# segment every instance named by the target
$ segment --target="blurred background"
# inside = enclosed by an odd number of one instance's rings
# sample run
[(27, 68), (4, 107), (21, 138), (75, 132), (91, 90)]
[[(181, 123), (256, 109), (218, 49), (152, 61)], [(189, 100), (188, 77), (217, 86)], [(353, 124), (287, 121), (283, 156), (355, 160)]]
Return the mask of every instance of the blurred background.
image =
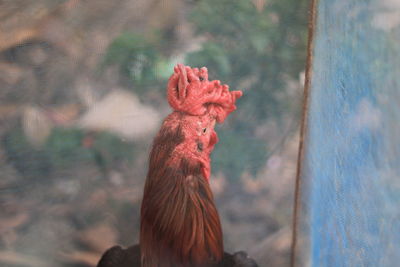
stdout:
[(171, 111), (166, 100), (166, 83), (176, 63), (181, 62), (194, 67), (208, 66), (211, 79), (218, 79), (236, 89), (244, 90), (244, 95), (238, 102), (238, 108), (223, 125), (216, 127), (220, 140), (212, 156), (212, 171), (211, 184), (222, 221), (226, 251), (245, 250), (263, 266), (288, 266), (290, 245), (294, 182), (296, 168), (301, 100), (306, 51), (308, 0), (113, 0), (86, 1), (82, 0), (2, 0), (0, 7), (0, 265), (13, 267), (46, 266), (84, 267), (95, 266), (102, 253), (113, 244), (131, 245), (138, 242), (139, 214), (150, 146), (163, 118)]

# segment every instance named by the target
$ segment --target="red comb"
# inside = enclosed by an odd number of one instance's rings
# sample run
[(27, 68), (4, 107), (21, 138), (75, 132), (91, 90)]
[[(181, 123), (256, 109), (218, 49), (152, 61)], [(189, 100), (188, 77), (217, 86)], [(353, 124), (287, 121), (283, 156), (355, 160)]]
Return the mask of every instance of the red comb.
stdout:
[(169, 104), (174, 110), (183, 112), (192, 115), (203, 115), (207, 113), (215, 117), (218, 122), (223, 122), (228, 115), (236, 109), (235, 101), (242, 96), (242, 91), (229, 91), (229, 85), (221, 85), (219, 80), (208, 81), (208, 70), (204, 67), (200, 69), (179, 64), (174, 67), (174, 72), (169, 79), (167, 90), (168, 100)]

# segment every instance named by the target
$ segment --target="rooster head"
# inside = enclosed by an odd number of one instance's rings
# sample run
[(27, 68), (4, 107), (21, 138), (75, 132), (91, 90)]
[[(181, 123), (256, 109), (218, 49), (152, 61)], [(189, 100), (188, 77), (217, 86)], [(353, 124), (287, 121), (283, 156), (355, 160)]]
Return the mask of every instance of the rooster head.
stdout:
[(180, 158), (184, 157), (190, 160), (194, 160), (201, 163), (204, 177), (209, 178), (210, 174), (210, 155), (215, 145), (218, 141), (218, 137), (215, 129), (216, 122), (221, 123), (225, 120), (228, 115), (236, 109), (235, 101), (242, 96), (242, 91), (229, 91), (229, 86), (221, 83), (219, 80), (208, 81), (208, 70), (204, 67), (200, 69), (179, 64), (174, 68), (174, 72), (170, 78), (168, 83), (167, 90), (168, 102), (175, 112), (170, 115), (164, 123), (164, 126), (175, 128), (179, 127), (184, 137), (184, 141), (176, 147), (171, 158)]

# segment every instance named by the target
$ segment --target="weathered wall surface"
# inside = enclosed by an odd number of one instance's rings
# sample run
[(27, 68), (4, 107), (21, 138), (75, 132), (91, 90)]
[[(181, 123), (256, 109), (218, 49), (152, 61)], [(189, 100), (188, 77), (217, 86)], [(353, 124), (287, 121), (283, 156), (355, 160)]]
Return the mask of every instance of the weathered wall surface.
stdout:
[(304, 252), (309, 255), (309, 266), (397, 266), (400, 259), (399, 232), (399, 220), (400, 189), (399, 184), (400, 170), (399, 166), (400, 144), (398, 122), (400, 118), (399, 98), (400, 82), (400, 23), (399, 19), (400, 1), (365, 1), (329, 0), (318, 1), (313, 64), (306, 135), (305, 160), (302, 174), (304, 209), (303, 218), (307, 226), (310, 244), (309, 252)]

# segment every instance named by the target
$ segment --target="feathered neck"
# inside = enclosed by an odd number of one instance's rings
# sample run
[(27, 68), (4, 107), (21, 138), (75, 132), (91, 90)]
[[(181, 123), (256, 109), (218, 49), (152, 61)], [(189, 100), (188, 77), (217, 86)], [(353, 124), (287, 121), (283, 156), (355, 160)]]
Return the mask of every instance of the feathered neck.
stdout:
[(149, 169), (145, 186), (141, 210), (141, 223), (140, 240), (142, 267), (175, 266), (209, 266), (221, 259), (223, 255), (223, 249), (222, 232), (218, 213), (214, 203), (213, 196), (208, 182), (203, 175), (201, 162), (182, 156), (175, 159), (171, 165), (171, 156), (177, 146), (186, 141), (181, 126), (177, 125), (176, 127), (162, 127), (154, 142), (150, 156)]

